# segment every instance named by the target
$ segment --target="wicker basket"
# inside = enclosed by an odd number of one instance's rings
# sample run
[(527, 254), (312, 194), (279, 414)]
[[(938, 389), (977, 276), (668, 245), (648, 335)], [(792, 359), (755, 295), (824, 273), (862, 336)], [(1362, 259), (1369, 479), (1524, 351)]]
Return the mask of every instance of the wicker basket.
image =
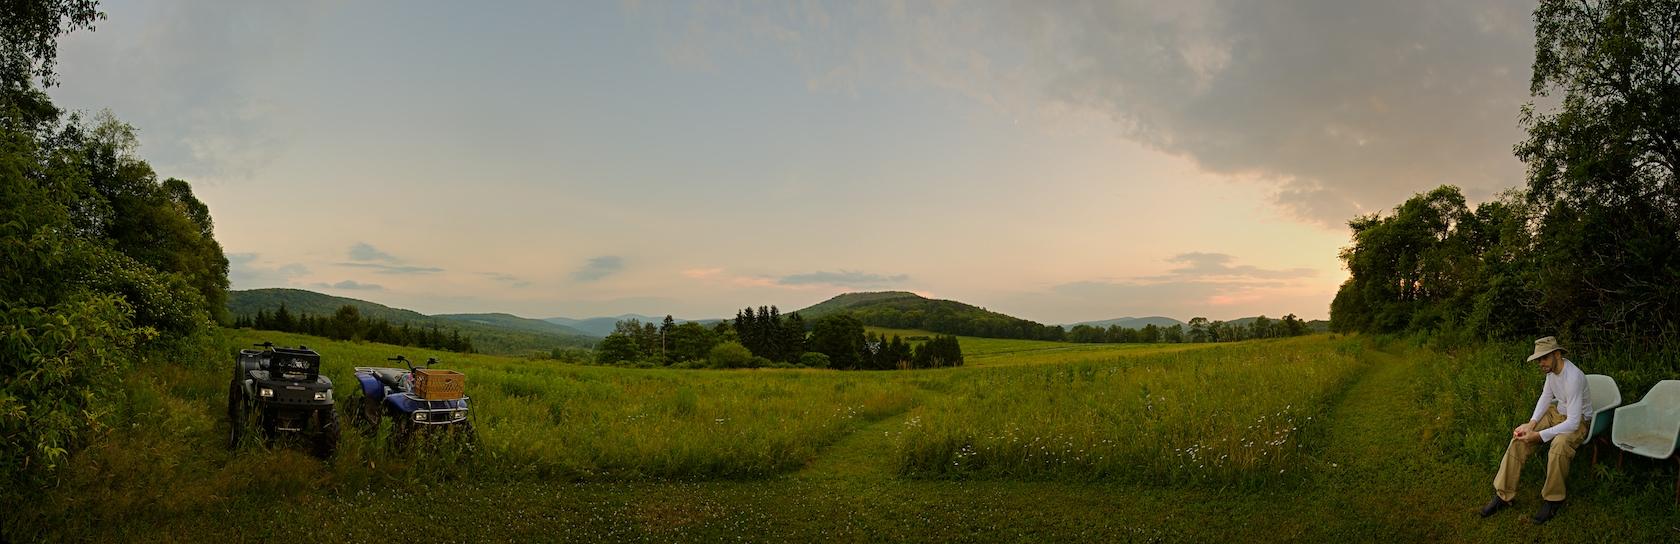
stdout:
[(415, 369), (414, 374), (414, 394), (425, 400), (452, 400), (464, 397), (465, 375), (454, 370), (432, 369)]

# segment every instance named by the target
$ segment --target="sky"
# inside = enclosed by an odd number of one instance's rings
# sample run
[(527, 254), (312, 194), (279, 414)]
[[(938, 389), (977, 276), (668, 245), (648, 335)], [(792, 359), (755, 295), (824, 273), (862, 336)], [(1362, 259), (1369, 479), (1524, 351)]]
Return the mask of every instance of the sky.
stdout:
[(707, 319), (759, 304), (796, 309), (848, 291), (907, 290), (1051, 324), (1150, 315), (1225, 319), (1262, 314), (1322, 318), (1346, 272), (1337, 258), (1352, 216), (1388, 210), (1413, 194), (1454, 183), (1476, 202), (1523, 183), (1524, 166), (1513, 157), (1533, 59), (1532, 3), (1500, 0), (1347, 1), (889, 2), (294, 2), (137, 0), (103, 5), (109, 19), (61, 39), (55, 102), (69, 110), (109, 111), (138, 130), (142, 154), (161, 176), (186, 179), (211, 210), (235, 289), (291, 286), (431, 313), (504, 312), (533, 317), (645, 314)]

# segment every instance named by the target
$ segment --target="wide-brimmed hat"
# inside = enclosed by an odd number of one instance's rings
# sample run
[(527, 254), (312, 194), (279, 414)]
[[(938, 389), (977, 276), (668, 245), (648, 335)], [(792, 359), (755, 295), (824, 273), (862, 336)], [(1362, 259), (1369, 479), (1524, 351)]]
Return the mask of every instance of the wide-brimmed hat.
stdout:
[(1555, 337), (1551, 336), (1540, 338), (1535, 341), (1534, 353), (1526, 361), (1531, 362), (1554, 351), (1562, 351), (1567, 352), (1567, 350), (1560, 345)]

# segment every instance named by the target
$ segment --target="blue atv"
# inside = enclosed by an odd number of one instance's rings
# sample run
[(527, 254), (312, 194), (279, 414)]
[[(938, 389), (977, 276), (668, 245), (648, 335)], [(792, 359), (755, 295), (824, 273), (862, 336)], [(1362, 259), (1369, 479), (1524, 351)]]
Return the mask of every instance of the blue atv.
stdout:
[(321, 359), (318, 353), (304, 346), (290, 349), (266, 342), (255, 345), (263, 349), (243, 349), (235, 356), (232, 379), (228, 391), (228, 408), (229, 431), (226, 442), (230, 449), (238, 446), (246, 429), (254, 423), (260, 430), (266, 443), (272, 444), (283, 435), (293, 434), (308, 438), (313, 454), (324, 459), (330, 457), (336, 449), (340, 434), (339, 419), (334, 404), (332, 380), (319, 374)]
[(355, 426), (368, 436), (376, 435), (385, 417), (392, 419), (391, 444), (400, 448), (405, 447), (419, 434), (436, 431), (463, 438), (469, 446), (475, 442), (476, 436), (469, 415), (469, 397), (464, 395), (464, 375), (454, 371), (432, 369), (438, 360), (430, 357), (422, 368), (417, 368), (402, 355), (387, 360), (401, 363), (407, 368), (354, 367), (354, 372), (360, 386), (345, 405)]

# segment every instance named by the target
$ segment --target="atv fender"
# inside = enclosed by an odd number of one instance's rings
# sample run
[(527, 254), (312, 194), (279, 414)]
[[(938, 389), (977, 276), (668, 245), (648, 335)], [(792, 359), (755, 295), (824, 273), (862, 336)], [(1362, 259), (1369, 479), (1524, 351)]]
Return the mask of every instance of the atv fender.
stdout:
[(366, 398), (372, 399), (377, 402), (385, 400), (385, 386), (373, 375), (361, 373), (356, 373), (356, 377)]

